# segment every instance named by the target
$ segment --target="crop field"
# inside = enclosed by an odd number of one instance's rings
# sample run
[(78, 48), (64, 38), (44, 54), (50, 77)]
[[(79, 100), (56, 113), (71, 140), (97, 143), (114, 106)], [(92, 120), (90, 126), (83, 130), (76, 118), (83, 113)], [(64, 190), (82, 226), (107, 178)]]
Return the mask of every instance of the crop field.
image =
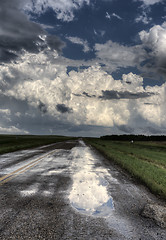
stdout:
[(11, 152), (18, 150), (26, 149), (40, 146), (54, 143), (67, 140), (73, 138), (69, 137), (60, 136), (52, 135), (47, 136), (39, 135), (0, 135), (0, 154)]
[(119, 141), (114, 141), (89, 138), (90, 139), (86, 139), (86, 142), (94, 147), (106, 156), (124, 169), (128, 172), (135, 178), (148, 187), (150, 191), (159, 196), (166, 199), (166, 142), (151, 142), (149, 141), (145, 142), (137, 141), (139, 142)]

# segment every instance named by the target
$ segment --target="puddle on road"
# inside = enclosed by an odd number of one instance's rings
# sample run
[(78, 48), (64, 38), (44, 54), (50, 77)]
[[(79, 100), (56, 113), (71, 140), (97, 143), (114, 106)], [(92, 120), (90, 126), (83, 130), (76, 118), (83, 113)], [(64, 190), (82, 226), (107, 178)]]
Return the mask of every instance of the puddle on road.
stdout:
[[(70, 155), (62, 151), (62, 155), (58, 156), (48, 156), (45, 161), (41, 161), (39, 167), (31, 169), (30, 173), (40, 172), (41, 176), (52, 176), (60, 174), (71, 173), (73, 178), (73, 184), (69, 194), (69, 199), (71, 204), (73, 208), (83, 214), (99, 217), (104, 217), (109, 216), (112, 212), (114, 208), (113, 199), (109, 194), (107, 190), (107, 184), (106, 177), (111, 177), (106, 168), (101, 167), (101, 165), (97, 166), (98, 161), (96, 157), (92, 151), (82, 142), (80, 142), (80, 146), (72, 149)], [(29, 197), (35, 195), (52, 196), (54, 189), (50, 188), (44, 190), (40, 189), (40, 184), (33, 184), (26, 189), (20, 192), (22, 197)]]
[(72, 149), (72, 156), (73, 160), (71, 168), (71, 172), (75, 171), (74, 172), (73, 177), (73, 185), (69, 197), (70, 202), (73, 208), (83, 214), (99, 217), (105, 217), (110, 215), (114, 208), (113, 199), (109, 194), (107, 190), (107, 182), (104, 178), (109, 174), (107, 170), (100, 167), (95, 169), (95, 165), (97, 161), (90, 148), (86, 146), (83, 142), (80, 143), (82, 147), (76, 147)]
[[(37, 153), (37, 154), (41, 152), (41, 149), (40, 151), (35, 149), (36, 150), (22, 150), (14, 152), (3, 154), (1, 155), (0, 168), (0, 175), (3, 175), (11, 173), (11, 172), (16, 170), (20, 167), (24, 166), (25, 164), (25, 162), (23, 161), (16, 163), (13, 167), (12, 163), (16, 162), (21, 158), (26, 157), (31, 154), (33, 153)], [(29, 163), (29, 160), (26, 160), (26, 163)], [(29, 157), (32, 159), (35, 157)], [(11, 165), (9, 168), (8, 165)]]
[(30, 186), (29, 185), (28, 189), (20, 191), (21, 196), (25, 197), (30, 196), (32, 196), (36, 194), (38, 190), (39, 184), (34, 184)]
[(54, 169), (56, 170), (47, 171), (42, 174), (42, 175), (47, 176), (55, 175), (63, 173), (65, 170), (63, 169)]
[(50, 183), (47, 190), (42, 190), (41, 187), (40, 183), (36, 183), (31, 185), (26, 189), (21, 191), (20, 190), (20, 195), (23, 197), (33, 197), (35, 195), (40, 195), (48, 197), (52, 196), (54, 192), (54, 190), (51, 186), (51, 185)]

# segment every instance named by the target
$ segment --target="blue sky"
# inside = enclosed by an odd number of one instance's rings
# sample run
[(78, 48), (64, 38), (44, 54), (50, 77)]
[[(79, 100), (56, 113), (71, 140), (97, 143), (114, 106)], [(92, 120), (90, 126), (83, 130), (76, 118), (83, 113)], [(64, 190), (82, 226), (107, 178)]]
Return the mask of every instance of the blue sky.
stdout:
[(82, 136), (98, 136), (108, 134), (166, 134), (166, 110), (164, 105), (166, 98), (166, 4), (164, 0), (38, 0), (12, 0), (0, 0), (0, 127), (0, 133), (56, 134)]

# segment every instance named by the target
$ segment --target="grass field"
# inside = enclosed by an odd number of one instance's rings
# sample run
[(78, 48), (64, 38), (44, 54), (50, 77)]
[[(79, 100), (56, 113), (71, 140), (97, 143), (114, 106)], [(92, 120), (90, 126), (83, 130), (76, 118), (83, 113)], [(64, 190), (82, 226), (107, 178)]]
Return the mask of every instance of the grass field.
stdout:
[(53, 135), (47, 136), (26, 135), (0, 135), (0, 154), (11, 152), (18, 150), (31, 148), (49, 144), (67, 140), (69, 139), (73, 139), (71, 137), (57, 136)]
[(90, 138), (85, 141), (106, 155), (109, 159), (113, 161), (129, 172), (132, 176), (146, 185), (154, 194), (158, 195), (166, 200), (166, 142), (135, 142), (133, 143), (129, 142), (115, 141), (95, 139), (90, 139)]

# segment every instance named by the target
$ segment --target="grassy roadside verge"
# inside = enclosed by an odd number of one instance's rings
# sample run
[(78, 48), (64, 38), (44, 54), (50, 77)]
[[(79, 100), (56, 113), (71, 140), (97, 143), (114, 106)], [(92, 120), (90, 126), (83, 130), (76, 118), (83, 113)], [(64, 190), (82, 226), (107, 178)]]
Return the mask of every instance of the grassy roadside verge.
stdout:
[(20, 150), (31, 148), (54, 143), (68, 140), (73, 139), (75, 139), (71, 137), (59, 136), (52, 135), (48, 136), (26, 135), (0, 135), (0, 154), (11, 152), (15, 151)]
[(166, 143), (160, 143), (156, 144), (153, 142), (134, 142), (133, 144), (129, 142), (111, 141), (107, 140), (93, 139), (85, 139), (86, 142), (94, 147), (110, 159), (116, 163), (121, 167), (126, 170), (135, 178), (144, 184), (149, 188), (151, 192), (165, 199), (166, 199)]

